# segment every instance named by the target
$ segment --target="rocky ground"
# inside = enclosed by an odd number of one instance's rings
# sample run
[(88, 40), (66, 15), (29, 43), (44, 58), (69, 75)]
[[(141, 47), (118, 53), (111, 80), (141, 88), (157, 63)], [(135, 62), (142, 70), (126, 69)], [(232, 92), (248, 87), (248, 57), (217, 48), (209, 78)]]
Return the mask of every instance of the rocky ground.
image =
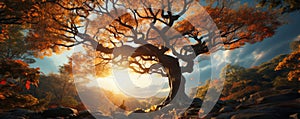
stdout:
[[(218, 101), (213, 110), (203, 118), (207, 119), (300, 119), (300, 94), (297, 90), (286, 88), (273, 88), (271, 89), (257, 92), (252, 94), (237, 101), (234, 100)], [(50, 109), (41, 112), (35, 112), (27, 110), (21, 109), (17, 109), (13, 110), (0, 114), (0, 119), (43, 119), (47, 118), (76, 119), (92, 119), (96, 118), (103, 119), (110, 119), (114, 118), (119, 119), (126, 119), (135, 118), (132, 113), (126, 114), (117, 112), (109, 116), (106, 116), (100, 112), (93, 113), (93, 117), (88, 111), (81, 111), (79, 112), (75, 109), (63, 107), (58, 108)], [(144, 118), (166, 118), (164, 119), (175, 118), (188, 119), (190, 118), (197, 119), (199, 110), (201, 108), (202, 100), (197, 98), (196, 98), (191, 105), (191, 107), (184, 111), (177, 109), (175, 113), (171, 113), (161, 114), (161, 116), (152, 117), (150, 116)], [(134, 112), (143, 112), (143, 110), (137, 110)]]
[[(298, 91), (293, 89), (279, 89), (273, 88), (268, 90), (260, 91), (250, 95), (249, 97), (245, 97), (238, 101), (231, 100), (223, 101), (218, 101), (215, 107), (211, 113), (204, 117), (206, 119), (300, 119), (300, 95)], [(199, 109), (199, 107), (192, 107), (184, 113), (181, 118), (185, 119), (187, 118), (196, 117)]]

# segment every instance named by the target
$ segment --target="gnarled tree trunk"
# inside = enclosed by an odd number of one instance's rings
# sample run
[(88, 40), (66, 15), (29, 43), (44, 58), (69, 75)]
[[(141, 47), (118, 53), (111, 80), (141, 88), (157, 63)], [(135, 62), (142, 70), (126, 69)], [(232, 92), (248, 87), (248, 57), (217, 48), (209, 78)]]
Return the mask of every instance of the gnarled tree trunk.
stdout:
[(161, 107), (165, 106), (170, 103), (173, 104), (178, 104), (180, 105), (187, 102), (191, 99), (186, 95), (185, 90), (185, 79), (182, 75), (182, 74), (178, 59), (171, 56), (165, 55), (163, 55), (159, 57), (159, 62), (162, 63), (163, 66), (167, 75), (169, 82), (170, 91), (168, 96), (162, 104)]

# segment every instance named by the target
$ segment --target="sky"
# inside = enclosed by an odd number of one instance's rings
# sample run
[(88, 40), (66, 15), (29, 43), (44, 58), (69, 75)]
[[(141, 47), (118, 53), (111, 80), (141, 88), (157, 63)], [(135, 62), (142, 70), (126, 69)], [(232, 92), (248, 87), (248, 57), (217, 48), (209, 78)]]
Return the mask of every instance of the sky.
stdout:
[[(291, 51), (289, 47), (290, 42), (300, 38), (300, 22), (297, 21), (300, 19), (300, 14), (292, 13), (283, 20), (287, 20), (287, 24), (283, 25), (276, 31), (275, 35), (270, 38), (265, 39), (261, 42), (253, 44), (247, 44), (241, 48), (230, 51), (225, 51), (213, 57), (213, 61), (200, 59), (201, 60), (197, 66), (198, 69), (194, 71), (193, 75), (186, 76), (187, 81), (186, 86), (191, 88), (203, 84), (206, 80), (211, 78), (212, 69), (210, 64), (217, 64), (219, 60), (224, 60), (231, 64), (236, 64), (247, 68), (249, 67), (256, 66), (271, 59), (276, 56), (283, 54), (287, 54)], [(68, 62), (68, 57), (72, 56), (73, 50), (69, 50), (61, 54), (54, 54), (49, 57), (45, 57), (42, 59), (36, 59), (36, 63), (29, 65), (32, 67), (40, 67), (41, 71), (45, 74), (54, 73), (58, 72), (60, 66)], [(148, 90), (155, 89), (155, 90), (166, 91), (167, 87), (167, 81), (163, 82), (158, 82), (158, 84), (152, 83), (156, 81), (149, 81), (144, 84), (145, 85), (153, 84), (151, 89), (147, 89), (147, 87), (139, 86), (131, 87), (127, 91), (138, 90), (136, 95), (145, 94), (142, 96), (148, 96), (154, 93)], [(101, 85), (105, 88), (113, 88), (112, 91), (121, 86), (117, 84), (112, 87), (111, 83), (117, 83), (113, 81), (118, 81), (118, 77), (113, 80), (108, 80), (114, 78), (112, 77), (109, 78), (101, 79), (102, 83), (93, 83), (91, 84), (97, 85)], [(128, 83), (124, 86), (133, 85)], [(125, 74), (120, 77), (124, 78)], [(222, 67), (218, 67), (219, 71)], [(189, 92), (189, 89), (185, 90)], [(193, 78), (196, 77), (197, 79)]]
[[(262, 63), (272, 59), (273, 58), (281, 54), (287, 54), (291, 52), (291, 50), (289, 46), (291, 42), (300, 39), (300, 22), (298, 21), (300, 18), (300, 14), (295, 13), (291, 13), (286, 19), (288, 23), (282, 26), (276, 31), (275, 35), (260, 42), (253, 44), (247, 44), (240, 48), (234, 50), (228, 51), (223, 52), (224, 57), (228, 63), (233, 64), (239, 65), (248, 68), (254, 66), (260, 65)], [(203, 61), (199, 66), (201, 70), (200, 73), (203, 74), (209, 74), (211, 73), (211, 69), (209, 65), (209, 61)], [(201, 78), (205, 80), (210, 78), (210, 75), (201, 75)]]

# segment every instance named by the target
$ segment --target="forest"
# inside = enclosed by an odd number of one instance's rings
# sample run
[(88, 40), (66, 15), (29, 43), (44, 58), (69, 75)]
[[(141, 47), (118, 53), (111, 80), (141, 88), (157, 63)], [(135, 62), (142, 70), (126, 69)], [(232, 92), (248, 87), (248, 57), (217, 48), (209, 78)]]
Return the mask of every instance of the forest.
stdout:
[(147, 118), (164, 119), (196, 119), (200, 118), (235, 119), (263, 118), (278, 119), (288, 118), (298, 119), (300, 110), (300, 32), (298, 23), (300, 4), (299, 0), (258, 0), (252, 1), (234, 0), (89, 0), (0, 0), (0, 118), (7, 119), (23, 118), (28, 119), (53, 118), (78, 119), (109, 118), (134, 119)]

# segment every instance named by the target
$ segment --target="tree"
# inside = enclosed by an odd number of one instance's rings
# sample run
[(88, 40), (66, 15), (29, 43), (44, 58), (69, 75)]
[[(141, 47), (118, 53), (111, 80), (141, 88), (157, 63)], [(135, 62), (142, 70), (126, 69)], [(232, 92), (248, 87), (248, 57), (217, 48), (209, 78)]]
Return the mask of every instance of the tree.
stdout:
[(0, 58), (1, 60), (5, 59), (9, 59), (18, 60), (16, 59), (22, 60), (27, 63), (34, 63), (35, 61), (33, 58), (34, 51), (31, 50), (30, 44), (26, 42), (25, 37), (26, 39), (26, 30), (19, 25), (6, 25), (5, 31), (1, 34), (0, 35)]
[(40, 104), (41, 104), (38, 99), (34, 97), (30, 94), (26, 93), (31, 87), (38, 85), (40, 72), (39, 73), (39, 68), (30, 68), (28, 64), (36, 61), (33, 58), (33, 53), (30, 49), (29, 45), (25, 41), (25, 31), (20, 25), (13, 24), (9, 25), (5, 25), (5, 27), (0, 34), (0, 98), (0, 104), (3, 110), (6, 110), (15, 108), (19, 108), (38, 109)]
[(298, 0), (258, 0), (259, 4), (258, 3), (258, 7), (267, 7), (269, 9), (278, 9), (282, 12), (280, 13), (288, 13), (292, 12), (297, 11), (300, 9), (300, 4)]
[(209, 87), (210, 81), (211, 80), (206, 80), (205, 84), (202, 86), (197, 87), (196, 91), (197, 90), (195, 97), (202, 99), (204, 99), (205, 96)]
[[(300, 81), (300, 64), (299, 66), (300, 62), (300, 48), (299, 41), (294, 41), (293, 43), (292, 41), (291, 48), (293, 49), (292, 53), (291, 53), (286, 57), (277, 65), (275, 69), (276, 71), (281, 70), (288, 70), (288, 80), (290, 81), (294, 81), (296, 80)], [(299, 45), (298, 46), (298, 47), (295, 46)]]
[(39, 69), (33, 68), (29, 68), (28, 64), (20, 60), (2, 59), (0, 61), (0, 106), (4, 108), (1, 109), (6, 110), (16, 108), (29, 108), (39, 104), (38, 99), (29, 94), (23, 93), (26, 91), (24, 90), (28, 90), (33, 86), (37, 86), (38, 82), (39, 74)]
[[(219, 47), (225, 45), (225, 50), (230, 50), (241, 47), (246, 43), (255, 43), (273, 35), (280, 23), (276, 12), (255, 10), (248, 6), (243, 6), (239, 8), (235, 8), (227, 4), (213, 5), (200, 9), (194, 6), (193, 0), (173, 1), (138, 1), (132, 2), (128, 1), (108, 0), (91, 0), (84, 1), (78, 0), (74, 1), (48, 0), (44, 0), (34, 5), (37, 10), (34, 14), (39, 18), (38, 22), (30, 26), (27, 39), (32, 45), (32, 50), (40, 50), (39, 55), (51, 55), (51, 52), (58, 52), (65, 48), (69, 48), (78, 45), (82, 45), (90, 46), (97, 52), (96, 65), (102, 66), (112, 63), (124, 67), (128, 67), (133, 71), (140, 74), (151, 73), (157, 73), (169, 78), (170, 93), (162, 105), (166, 105), (172, 101), (177, 94), (181, 98), (174, 101), (181, 102), (188, 98), (184, 92), (184, 88), (185, 80), (181, 73), (189, 73), (193, 71), (194, 59), (201, 54), (211, 54), (221, 49)], [(215, 22), (220, 31), (217, 30), (214, 24)], [(107, 27), (100, 25), (108, 23)], [(205, 9), (209, 13), (205, 14)], [(208, 17), (208, 14), (213, 18)], [(225, 3), (221, 1), (216, 2)]]
[(28, 45), (25, 41), (25, 35), (22, 28), (20, 26), (16, 25), (9, 25), (6, 30), (7, 30), (6, 33), (0, 34), (4, 37), (1, 37), (0, 46), (0, 73), (1, 89), (7, 87), (5, 88), (10, 88), (25, 89), (23, 88), (29, 89), (31, 84), (32, 85), (37, 85), (40, 71), (39, 73), (39, 68), (30, 68), (28, 64), (28, 63), (32, 63), (35, 61), (32, 56), (33, 54)]
[(233, 82), (241, 80), (243, 80), (241, 79), (245, 77), (241, 76), (241, 74), (245, 73), (246, 69), (243, 67), (236, 65), (231, 65), (230, 64), (226, 65), (222, 70), (221, 75), (222, 78), (227, 79), (225, 80), (229, 82)]
[(269, 80), (274, 80), (276, 77), (286, 75), (286, 70), (274, 70), (279, 63), (287, 56), (285, 55), (280, 55), (278, 56), (277, 56), (273, 58), (269, 61), (261, 64), (257, 70), (257, 74), (258, 73), (262, 75), (261, 77), (265, 79), (271, 81)]
[(5, 0), (0, 2), (0, 12), (1, 16), (0, 21), (0, 28), (5, 34), (10, 25), (19, 25), (26, 29), (26, 36), (25, 42), (30, 45), (30, 50), (37, 51), (35, 55), (37, 57), (49, 56), (52, 55), (52, 52), (59, 53), (67, 49), (63, 47), (59, 47), (55, 44), (64, 44), (77, 42), (75, 38), (72, 34), (74, 34), (78, 27), (74, 28), (75, 26), (72, 24), (79, 24), (79, 18), (87, 16), (88, 12), (91, 6), (87, 6), (93, 1), (77, 0), (17, 0), (15, 1)]
[(78, 105), (77, 98), (77, 93), (76, 89), (72, 75), (72, 71), (71, 67), (73, 67), (69, 64), (70, 62), (69, 63), (62, 66), (61, 66), (59, 74), (50, 74), (46, 76), (41, 76), (40, 80), (39, 87), (35, 89), (35, 95), (40, 98), (46, 97), (47, 95), (51, 95), (51, 99), (49, 100), (51, 104), (59, 105), (64, 106), (74, 107)]

